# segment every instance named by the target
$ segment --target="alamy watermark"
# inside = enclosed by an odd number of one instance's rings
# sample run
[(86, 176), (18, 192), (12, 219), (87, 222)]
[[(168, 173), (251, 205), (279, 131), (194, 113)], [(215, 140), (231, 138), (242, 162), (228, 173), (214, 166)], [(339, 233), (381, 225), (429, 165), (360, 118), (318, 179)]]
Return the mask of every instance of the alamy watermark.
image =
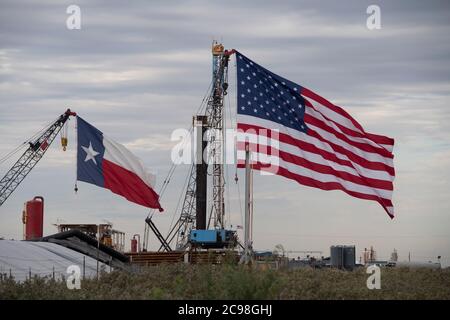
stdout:
[(366, 10), (366, 13), (370, 16), (368, 16), (366, 21), (366, 25), (369, 30), (377, 30), (381, 29), (381, 10), (379, 6), (377, 5), (369, 5)]
[(366, 272), (366, 273), (371, 275), (367, 278), (367, 280), (366, 285), (369, 290), (377, 289), (381, 289), (381, 270), (379, 266), (375, 265), (371, 265), (367, 267)]
[[(256, 129), (251, 128), (246, 130), (224, 129), (226, 130), (209, 129), (204, 132), (203, 137), (199, 137), (197, 131), (202, 132), (198, 130), (191, 131), (184, 129), (177, 129), (172, 132), (171, 141), (178, 141), (171, 151), (171, 159), (174, 164), (200, 164), (202, 161), (207, 164), (231, 164), (244, 165), (246, 149), (248, 147), (250, 154), (250, 160), (253, 165), (257, 165), (262, 174), (276, 174), (280, 166), (280, 135), (279, 130), (275, 129), (270, 130), (262, 128)], [(206, 146), (200, 158), (197, 149), (206, 141)]]
[(81, 10), (79, 6), (77, 5), (71, 5), (67, 7), (66, 12), (69, 16), (66, 20), (66, 25), (67, 29), (72, 30), (80, 30), (81, 28)]
[(68, 275), (66, 282), (67, 288), (70, 290), (77, 289), (81, 289), (81, 271), (79, 266), (75, 265), (71, 265), (67, 268), (66, 272)]

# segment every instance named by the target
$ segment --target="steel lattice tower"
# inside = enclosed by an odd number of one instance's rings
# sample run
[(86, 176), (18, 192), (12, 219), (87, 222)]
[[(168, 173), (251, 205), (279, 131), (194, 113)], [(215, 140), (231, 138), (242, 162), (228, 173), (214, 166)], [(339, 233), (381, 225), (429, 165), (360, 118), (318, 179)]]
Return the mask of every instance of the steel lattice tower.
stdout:
[[(225, 227), (224, 216), (225, 211), (224, 204), (224, 190), (225, 186), (224, 171), (224, 136), (223, 132), (224, 124), (224, 97), (227, 92), (228, 64), (230, 52), (224, 50), (224, 45), (214, 42), (212, 48), (212, 88), (206, 106), (205, 115), (207, 118), (207, 140), (208, 144), (207, 151), (208, 158), (207, 163), (212, 166), (212, 199), (208, 227), (213, 223), (214, 228), (220, 229)], [(187, 187), (181, 211), (180, 217), (170, 231), (166, 239), (169, 244), (176, 236), (176, 250), (182, 250), (186, 248), (190, 231), (195, 228), (196, 216), (196, 167), (194, 163), (191, 168), (187, 183)], [(160, 250), (164, 249), (161, 245)]]
[(229, 57), (222, 44), (213, 43), (212, 53), (213, 55), (213, 88), (207, 104), (206, 113), (208, 121), (208, 127), (209, 131), (208, 138), (208, 146), (209, 152), (208, 163), (212, 165), (212, 204), (209, 222), (213, 221), (214, 228), (221, 229), (225, 228), (224, 217), (224, 191), (225, 187), (224, 172), (224, 135), (223, 131), (224, 125), (224, 98), (228, 84), (227, 83), (228, 63)]

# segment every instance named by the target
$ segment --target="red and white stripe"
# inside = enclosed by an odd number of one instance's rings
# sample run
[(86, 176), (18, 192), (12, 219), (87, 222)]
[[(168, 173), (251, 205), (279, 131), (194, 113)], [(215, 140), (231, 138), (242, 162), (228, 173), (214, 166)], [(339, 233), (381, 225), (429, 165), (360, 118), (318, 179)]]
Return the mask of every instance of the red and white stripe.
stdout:
[(102, 166), (105, 188), (109, 189), (113, 192), (120, 195), (133, 202), (151, 208), (157, 208), (161, 211), (163, 211), (159, 203), (159, 195), (154, 191), (155, 175), (148, 171), (145, 167), (142, 161), (121, 144), (110, 139), (103, 135), (103, 143), (105, 150), (103, 158)]
[[(275, 122), (247, 115), (238, 114), (238, 129), (241, 133), (237, 139), (237, 155), (239, 167), (245, 158), (245, 143), (249, 144), (252, 155), (253, 168), (265, 171), (269, 171), (296, 181), (301, 184), (326, 190), (341, 190), (354, 197), (376, 201), (381, 204), (391, 218), (395, 216), (392, 202), (393, 184), (395, 174), (392, 150), (393, 152), (394, 140), (390, 138), (365, 132), (361, 125), (344, 110), (306, 88), (302, 88), (301, 94), (306, 101), (304, 121), (308, 127), (308, 132), (304, 133), (281, 125)], [(269, 133), (274, 130), (278, 131), (277, 135)], [(268, 167), (268, 162), (277, 166)]]

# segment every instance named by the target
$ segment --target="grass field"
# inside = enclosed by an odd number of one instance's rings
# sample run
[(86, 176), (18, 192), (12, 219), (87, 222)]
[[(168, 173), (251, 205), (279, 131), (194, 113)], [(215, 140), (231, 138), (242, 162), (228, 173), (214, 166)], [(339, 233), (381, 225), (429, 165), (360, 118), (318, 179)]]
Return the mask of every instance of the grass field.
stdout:
[(138, 273), (113, 272), (109, 274), (102, 274), (100, 280), (82, 280), (80, 290), (68, 290), (65, 281), (57, 281), (35, 278), (22, 283), (17, 283), (10, 279), (0, 281), (0, 299), (450, 299), (450, 269), (436, 270), (419, 269), (415, 270), (391, 268), (381, 269), (381, 289), (369, 290), (366, 285), (368, 274), (362, 269), (349, 272), (331, 269), (267, 270), (256, 270), (241, 266), (225, 265), (218, 266), (204, 265), (163, 265), (147, 268)]

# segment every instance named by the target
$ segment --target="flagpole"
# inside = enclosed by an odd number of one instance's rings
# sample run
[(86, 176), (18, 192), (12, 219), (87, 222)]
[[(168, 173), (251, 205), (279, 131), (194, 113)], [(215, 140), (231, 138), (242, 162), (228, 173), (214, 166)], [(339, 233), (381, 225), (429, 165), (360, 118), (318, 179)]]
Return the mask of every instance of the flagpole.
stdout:
[(100, 224), (98, 224), (97, 229), (98, 233), (97, 246), (97, 281), (99, 278), (99, 255), (100, 239)]
[(75, 155), (76, 159), (75, 174), (75, 184), (74, 189), (75, 195), (77, 194), (78, 190), (77, 184), (78, 172), (78, 148), (80, 147), (78, 144), (78, 122), (76, 117), (75, 119), (75, 125), (74, 123), (75, 132), (74, 136), (76, 141), (76, 150)]
[(240, 260), (240, 263), (249, 264), (252, 260), (253, 249), (252, 251), (252, 202), (252, 179), (251, 175), (250, 156), (249, 146), (247, 143), (245, 150), (245, 210), (244, 243), (244, 252)]

